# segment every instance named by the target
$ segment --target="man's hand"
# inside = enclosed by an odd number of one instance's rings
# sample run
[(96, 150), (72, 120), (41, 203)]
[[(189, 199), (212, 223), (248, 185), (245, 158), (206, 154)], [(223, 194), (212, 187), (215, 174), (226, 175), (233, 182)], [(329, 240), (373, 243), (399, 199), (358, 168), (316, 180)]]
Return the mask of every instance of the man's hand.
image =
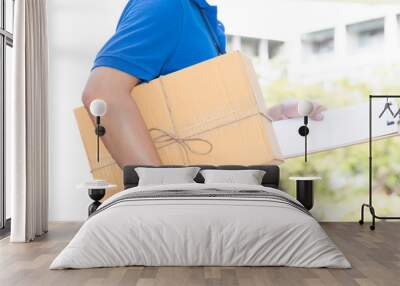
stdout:
[[(274, 121), (284, 120), (285, 119), (301, 117), (301, 116), (298, 112), (298, 107), (299, 101), (290, 101), (288, 102), (287, 102), (270, 107), (267, 111), (267, 115)], [(313, 120), (319, 121), (323, 120), (323, 116), (322, 112), (326, 110), (326, 108), (321, 105), (317, 103), (313, 102), (313, 109), (309, 117)]]

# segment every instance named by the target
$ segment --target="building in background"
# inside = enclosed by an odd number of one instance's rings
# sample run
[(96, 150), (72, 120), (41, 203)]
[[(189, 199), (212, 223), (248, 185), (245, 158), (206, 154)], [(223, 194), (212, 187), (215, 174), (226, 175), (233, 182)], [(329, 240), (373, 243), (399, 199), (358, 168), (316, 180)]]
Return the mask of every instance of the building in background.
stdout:
[[(306, 98), (320, 103), (329, 109), (365, 103), (368, 94), (398, 94), (400, 87), (398, 78), (400, 73), (400, 2), (387, 0), (326, 0), (322, 1), (310, 0), (218, 0), (219, 15), (226, 28), (228, 50), (240, 50), (252, 57), (264, 94), (267, 106), (289, 100)], [(356, 145), (350, 147), (331, 150), (312, 155), (310, 161), (305, 166), (301, 157), (288, 160), (282, 166), (282, 183), (283, 189), (294, 192), (292, 183), (287, 178), (294, 174), (317, 174), (324, 178), (316, 187), (318, 206), (313, 209), (313, 215), (323, 221), (359, 220), (360, 203), (364, 201), (367, 195), (368, 180), (367, 171), (368, 154), (366, 145)], [(396, 160), (386, 160), (382, 158), (399, 158), (399, 136), (374, 143), (374, 156), (383, 160), (375, 160), (374, 168), (386, 171), (376, 172), (374, 179), (376, 183), (374, 198), (377, 205), (377, 213), (391, 215), (397, 211), (400, 200), (400, 188), (398, 188), (398, 165)], [(351, 120), (350, 113), (346, 120)]]
[[(227, 44), (228, 50), (240, 50), (253, 58), (258, 73), (261, 79), (268, 82), (285, 74), (291, 81), (307, 83), (340, 78), (344, 77), (352, 79), (364, 79), (369, 76), (371, 71), (381, 67), (400, 63), (400, 5), (378, 4), (358, 4), (342, 2), (294, 1), (261, 1), (250, 0), (247, 4), (252, 16), (247, 18), (247, 25), (238, 25), (234, 23), (235, 15), (241, 9), (231, 9), (234, 4), (224, 1), (220, 4), (222, 17), (227, 30)], [(240, 15), (236, 15), (236, 19), (240, 19)]]

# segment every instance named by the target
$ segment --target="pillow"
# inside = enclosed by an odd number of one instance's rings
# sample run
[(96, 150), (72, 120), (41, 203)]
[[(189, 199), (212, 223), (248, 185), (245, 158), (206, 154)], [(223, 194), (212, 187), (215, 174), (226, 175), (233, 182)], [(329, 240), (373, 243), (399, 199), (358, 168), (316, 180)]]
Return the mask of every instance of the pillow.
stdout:
[(140, 186), (155, 185), (174, 184), (195, 183), (194, 180), (200, 169), (199, 167), (189, 167), (167, 168), (156, 168), (138, 167), (134, 169), (138, 175), (139, 179), (138, 185)]
[(257, 185), (261, 185), (264, 176), (266, 172), (261, 170), (223, 170), (205, 169), (200, 172), (204, 178), (206, 184), (209, 183), (225, 183), (242, 184)]

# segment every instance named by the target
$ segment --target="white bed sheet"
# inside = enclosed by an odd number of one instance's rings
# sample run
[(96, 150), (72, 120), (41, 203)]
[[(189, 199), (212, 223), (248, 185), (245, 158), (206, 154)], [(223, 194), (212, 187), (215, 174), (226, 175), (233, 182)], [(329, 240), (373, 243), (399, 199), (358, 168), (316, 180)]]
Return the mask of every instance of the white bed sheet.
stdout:
[[(68, 245), (51, 264), (50, 269), (108, 267), (135, 265), (156, 266), (278, 266), (350, 268), (350, 264), (313, 217), (289, 205), (261, 199), (209, 198), (186, 198), (154, 199), (124, 201), (111, 206), (88, 219)], [(180, 184), (173, 185), (135, 187), (119, 193), (108, 199), (102, 206), (107, 204), (131, 192), (174, 190), (204, 190), (204, 188), (216, 188), (229, 191), (236, 190), (261, 190), (280, 195), (295, 201), (292, 197), (285, 193), (275, 189), (251, 185), (211, 184)]]

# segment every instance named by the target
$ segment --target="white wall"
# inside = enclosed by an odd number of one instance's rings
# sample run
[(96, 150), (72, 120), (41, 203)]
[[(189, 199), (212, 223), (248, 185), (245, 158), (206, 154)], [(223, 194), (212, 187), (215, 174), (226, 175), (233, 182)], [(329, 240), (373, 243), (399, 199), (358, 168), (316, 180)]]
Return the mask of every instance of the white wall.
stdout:
[(395, 9), (399, 9), (400, 3), (393, 1), (377, 1), (373, 4), (369, 1), (348, 1), (298, 0), (214, 0), (208, 2), (213, 2), (218, 5), (219, 17), (225, 25), (226, 31), (229, 34), (239, 35), (252, 37), (286, 41), (299, 34), (332, 28), (340, 23), (354, 23), (374, 18), (383, 17)]
[(90, 179), (90, 174), (88, 164), (73, 113), (73, 109), (81, 105), (81, 93), (89, 74), (94, 57), (102, 45), (113, 32), (119, 16), (127, 0), (48, 0), (48, 15), (50, 60), (49, 75), (50, 86), (49, 101), (49, 129), (50, 161), (49, 220), (84, 220), (87, 216), (87, 207), (90, 203), (87, 192), (76, 189), (76, 185)]

